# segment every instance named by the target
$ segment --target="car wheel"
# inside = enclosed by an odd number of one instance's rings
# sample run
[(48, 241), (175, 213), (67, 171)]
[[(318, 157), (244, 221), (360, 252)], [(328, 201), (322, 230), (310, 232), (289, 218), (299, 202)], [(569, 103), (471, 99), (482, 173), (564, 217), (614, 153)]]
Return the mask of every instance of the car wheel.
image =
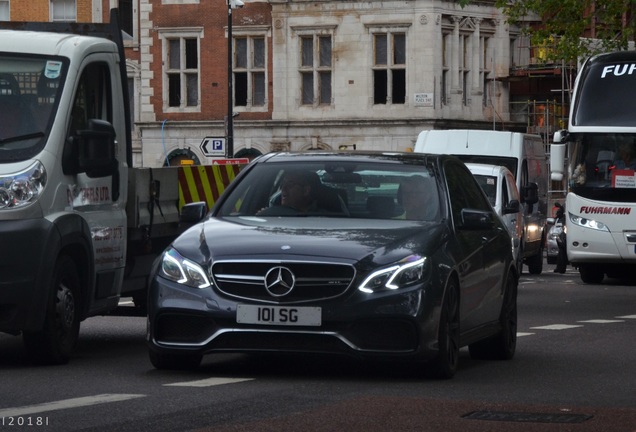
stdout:
[(469, 350), (471, 357), (477, 359), (500, 360), (508, 360), (513, 358), (516, 350), (517, 326), (517, 280), (512, 274), (508, 274), (503, 302), (499, 320), (501, 327), (500, 332), (495, 336), (479, 342), (469, 345)]
[(140, 314), (147, 315), (147, 309), (148, 304), (147, 295), (148, 297), (147, 291), (143, 290), (138, 292), (134, 292), (132, 295), (133, 302), (135, 307)]
[(190, 370), (198, 368), (202, 359), (202, 355), (192, 354), (161, 354), (151, 350), (149, 350), (149, 358), (151, 363), (156, 369), (175, 370)]
[(527, 260), (528, 270), (529, 274), (541, 274), (543, 267), (543, 248), (540, 248), (537, 254), (536, 254)]
[(451, 379), (456, 373), (459, 361), (460, 327), (459, 304), (459, 292), (457, 282), (452, 279), (447, 288), (441, 311), (438, 340), (438, 346), (439, 350), (437, 356), (428, 366), (428, 372), (431, 377), (443, 379)]
[(34, 362), (40, 364), (64, 364), (68, 362), (78, 340), (80, 324), (80, 318), (78, 297), (80, 286), (80, 282), (75, 265), (72, 259), (66, 256), (61, 256), (56, 263), (53, 276), (53, 283), (50, 290), (43, 330), (35, 332), (24, 332), (23, 337), (24, 345), (30, 359)]
[(604, 273), (602, 269), (598, 266), (594, 265), (579, 265), (579, 271), (580, 277), (583, 282), (589, 284), (599, 284), (603, 281), (604, 277)]

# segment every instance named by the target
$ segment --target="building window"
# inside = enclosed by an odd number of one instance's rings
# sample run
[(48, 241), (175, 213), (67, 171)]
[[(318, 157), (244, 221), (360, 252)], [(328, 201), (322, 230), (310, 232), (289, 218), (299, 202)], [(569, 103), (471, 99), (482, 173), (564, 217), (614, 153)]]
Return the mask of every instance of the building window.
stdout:
[(459, 69), (461, 82), (462, 96), (462, 104), (466, 106), (469, 105), (470, 99), (471, 66), (472, 58), (472, 50), (471, 35), (463, 35), (460, 39), (461, 48), (461, 53)]
[(234, 54), (233, 69), (234, 83), (233, 87), (234, 91), (234, 106), (239, 107), (262, 107), (266, 105), (267, 98), (266, 75), (267, 56), (266, 55), (266, 40), (264, 36), (241, 36), (234, 39)]
[(403, 32), (374, 33), (374, 57), (373, 68), (374, 104), (404, 104), (406, 100), (406, 34)]
[(493, 61), (490, 54), (490, 43), (491, 39), (488, 37), (480, 37), (480, 51), (481, 55), (480, 62), (480, 80), (483, 84), (484, 88), (483, 95), (483, 105), (486, 106), (490, 105), (493, 101), (489, 101), (490, 93), (489, 89), (494, 84), (490, 82), (489, 78)]
[(76, 21), (77, 17), (76, 0), (51, 0), (50, 4), (51, 8), (51, 21)]
[(164, 92), (164, 100), (167, 105), (163, 107), (168, 111), (196, 111), (200, 109), (200, 84), (199, 80), (200, 74), (199, 54), (200, 50), (200, 33), (181, 33), (159, 32), (163, 38)]
[(120, 25), (123, 31), (132, 37), (134, 35), (133, 24), (133, 0), (119, 0), (118, 6), (119, 10), (120, 20)]
[(0, 21), (10, 21), (10, 0), (0, 0)]
[(299, 71), (301, 79), (301, 104), (306, 105), (331, 105), (332, 101), (332, 39), (331, 35), (323, 34), (308, 34), (300, 37), (300, 62)]
[(440, 92), (441, 104), (446, 105), (450, 103), (449, 96), (450, 75), (451, 53), (451, 37), (453, 36), (449, 33), (442, 33), (442, 73), (440, 85)]

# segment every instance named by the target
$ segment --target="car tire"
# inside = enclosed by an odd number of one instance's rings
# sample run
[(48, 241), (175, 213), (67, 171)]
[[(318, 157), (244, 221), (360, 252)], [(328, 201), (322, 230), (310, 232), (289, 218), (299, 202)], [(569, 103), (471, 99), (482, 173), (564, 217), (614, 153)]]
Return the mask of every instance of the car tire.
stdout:
[(64, 364), (68, 362), (77, 343), (80, 325), (79, 300), (80, 281), (75, 264), (69, 256), (60, 256), (56, 263), (50, 289), (43, 329), (35, 332), (24, 332), (23, 337), (24, 345), (29, 359), (38, 364)]
[(192, 354), (161, 354), (151, 350), (149, 350), (149, 358), (151, 363), (156, 369), (165, 370), (190, 370), (197, 369), (200, 365), (202, 359), (202, 355)]
[(148, 295), (146, 290), (141, 290), (143, 291), (134, 292), (132, 295), (133, 302), (136, 309), (139, 313), (143, 315), (147, 315), (148, 299)]
[(537, 254), (531, 257), (527, 260), (528, 270), (529, 274), (541, 274), (543, 269), (543, 248), (540, 248)]
[(599, 266), (587, 264), (580, 264), (579, 267), (579, 271), (580, 277), (583, 282), (587, 284), (600, 284), (603, 280), (605, 275), (603, 270)]
[(556, 264), (557, 260), (557, 258), (552, 256), (547, 256), (547, 264), (552, 265)]
[(453, 377), (457, 371), (459, 360), (460, 336), (459, 293), (458, 285), (456, 280), (451, 279), (447, 288), (441, 311), (438, 340), (438, 355), (428, 365), (428, 375), (433, 378), (442, 379), (449, 379)]
[(513, 358), (516, 350), (517, 326), (517, 291), (518, 287), (517, 280), (512, 274), (508, 274), (503, 302), (499, 320), (501, 327), (501, 331), (493, 337), (469, 345), (469, 350), (471, 357), (475, 359), (498, 360), (509, 360)]

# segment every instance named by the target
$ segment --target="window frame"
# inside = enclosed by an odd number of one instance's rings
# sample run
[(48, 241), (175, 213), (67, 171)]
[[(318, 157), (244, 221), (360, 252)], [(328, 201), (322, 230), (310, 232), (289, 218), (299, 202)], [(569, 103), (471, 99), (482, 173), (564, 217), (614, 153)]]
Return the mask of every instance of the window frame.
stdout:
[[(50, 10), (50, 22), (77, 22), (77, 0), (49, 0)], [(61, 7), (65, 8), (64, 9), (64, 16), (60, 18), (56, 18), (56, 10)], [(72, 2), (72, 16), (69, 15), (66, 9), (70, 4)]]
[[(233, 46), (232, 84), (233, 94), (233, 107), (238, 112), (267, 112), (270, 100), (269, 93), (269, 38), (271, 38), (271, 32), (269, 27), (254, 27), (256, 26), (242, 27), (241, 26), (232, 28)], [(247, 96), (245, 105), (237, 105), (237, 92), (239, 89), (236, 78), (238, 74), (247, 74), (246, 80), (247, 84), (246, 92)], [(256, 74), (263, 74), (264, 100), (262, 105), (254, 105), (255, 79)], [(246, 52), (247, 56), (245, 60), (247, 61), (246, 67), (241, 67), (237, 66), (238, 51), (236, 48), (238, 39), (247, 39)], [(257, 39), (263, 39), (263, 67), (258, 67), (253, 65), (255, 52), (254, 44)]]
[[(334, 103), (334, 83), (335, 69), (334, 65), (335, 61), (334, 55), (335, 35), (336, 26), (318, 26), (314, 27), (292, 28), (298, 41), (297, 47), (298, 59), (297, 66), (299, 81), (299, 89), (298, 106), (303, 107), (316, 108), (333, 107)], [(303, 65), (303, 41), (311, 38), (312, 44), (312, 65)], [(329, 65), (321, 64), (321, 39), (329, 38)], [(311, 76), (312, 98), (312, 103), (307, 103), (304, 101), (305, 87), (305, 76)], [(323, 78), (328, 75), (329, 96), (327, 97), (322, 94), (324, 87), (324, 83)]]
[[(163, 111), (167, 113), (184, 112), (201, 112), (201, 40), (203, 37), (203, 28), (188, 28), (180, 29), (172, 28), (170, 29), (158, 29), (158, 34), (162, 44), (162, 89)], [(170, 106), (169, 84), (170, 75), (175, 75), (179, 73), (180, 85), (180, 102), (179, 106)], [(187, 39), (196, 39), (197, 47), (197, 66), (195, 69), (186, 67), (186, 54), (185, 45)], [(197, 105), (187, 105), (188, 95), (187, 76), (195, 73), (196, 70), (196, 77)], [(170, 50), (169, 45), (172, 40), (179, 40), (180, 51), (179, 56), (179, 69), (172, 69), (170, 62)]]
[[(409, 106), (408, 73), (408, 59), (409, 35), (410, 23), (405, 23), (401, 24), (394, 24), (367, 26), (370, 38), (372, 57), (371, 62), (370, 81), (372, 89), (371, 95), (372, 106), (390, 106), (394, 105), (405, 106)], [(377, 38), (381, 35), (387, 36), (386, 64), (380, 64), (376, 63), (377, 57), (376, 44)], [(395, 45), (396, 35), (402, 35), (404, 42), (403, 50), (404, 60), (404, 64), (395, 62), (396, 52)], [(396, 76), (398, 71), (402, 72), (404, 85), (402, 102), (396, 102)], [(386, 72), (386, 89), (378, 89), (376, 82), (376, 77), (379, 72)], [(385, 103), (379, 102), (378, 103), (376, 93), (381, 90), (386, 91)]]
[[(2, 14), (0, 13), (0, 21), (11, 21), (11, 4), (10, 0), (0, 0), (0, 6), (5, 5), (6, 5), (6, 17), (3, 18)], [(1, 6), (0, 11), (1, 13), (3, 8)]]

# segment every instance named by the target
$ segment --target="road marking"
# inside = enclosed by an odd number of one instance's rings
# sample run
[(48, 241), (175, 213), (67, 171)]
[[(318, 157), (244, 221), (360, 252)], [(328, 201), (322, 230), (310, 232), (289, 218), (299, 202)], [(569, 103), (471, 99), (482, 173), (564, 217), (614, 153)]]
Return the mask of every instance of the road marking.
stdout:
[(598, 319), (595, 319), (591, 320), (578, 321), (576, 322), (585, 323), (591, 323), (602, 324), (611, 323), (626, 322), (623, 320), (610, 320)]
[(581, 325), (575, 325), (557, 324), (553, 324), (551, 325), (542, 326), (536, 327), (530, 327), (530, 329), (552, 330), (562, 330), (575, 328), (580, 327), (584, 327)]
[(171, 386), (194, 387), (207, 387), (219, 385), (236, 383), (241, 382), (247, 381), (254, 380), (253, 378), (210, 378), (206, 379), (194, 381), (165, 384), (163, 386)]
[(527, 333), (521, 332), (517, 332), (517, 337), (518, 337), (533, 335), (536, 333), (531, 333), (525, 332)]
[(636, 315), (628, 315), (626, 316), (620, 316), (614, 318), (625, 319), (636, 319)]
[(0, 410), (0, 417), (14, 417), (28, 415), (43, 412), (74, 408), (121, 401), (144, 397), (147, 395), (137, 394), (103, 394), (94, 396), (75, 398), (40, 404), (13, 408), (9, 408)]

